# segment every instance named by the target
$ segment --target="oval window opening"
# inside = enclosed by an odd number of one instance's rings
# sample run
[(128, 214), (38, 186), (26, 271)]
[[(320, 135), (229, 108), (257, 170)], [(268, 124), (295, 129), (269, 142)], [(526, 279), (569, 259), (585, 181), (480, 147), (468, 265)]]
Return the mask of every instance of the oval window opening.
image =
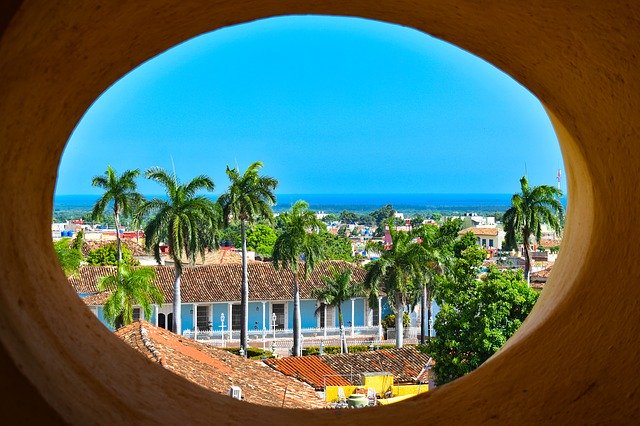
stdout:
[(557, 139), (542, 105), (517, 82), (475, 56), (415, 30), (370, 20), (319, 16), (286, 16), (230, 27), (191, 39), (152, 59), (122, 78), (98, 98), (75, 128), (61, 162), (54, 203), (53, 245), (70, 283), (98, 319), (132, 347), (202, 387), (253, 403), (292, 408), (356, 407), (396, 403), (469, 373), (496, 352), (517, 329), (531, 310), (550, 273), (560, 247), (565, 206), (563, 166)]

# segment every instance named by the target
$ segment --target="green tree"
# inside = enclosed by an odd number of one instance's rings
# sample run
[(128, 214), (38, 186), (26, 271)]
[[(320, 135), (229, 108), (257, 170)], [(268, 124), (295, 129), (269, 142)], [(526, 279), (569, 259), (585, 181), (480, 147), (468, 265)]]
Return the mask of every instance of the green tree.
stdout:
[(394, 231), (391, 225), (390, 230), (393, 244), (388, 250), (382, 250), (380, 258), (370, 263), (364, 282), (365, 289), (369, 292), (371, 305), (377, 302), (378, 297), (383, 291), (392, 300), (396, 315), (396, 346), (400, 348), (403, 344), (403, 329), (402, 314), (408, 299), (413, 295), (423, 277), (422, 256), (420, 246), (414, 242), (414, 237), (410, 233)]
[(247, 230), (247, 249), (253, 251), (262, 256), (271, 257), (273, 251), (273, 247), (277, 238), (277, 232), (271, 227), (264, 224), (257, 224)]
[[(118, 255), (116, 243), (110, 243), (97, 248), (89, 252), (87, 256), (87, 262), (89, 265), (102, 266), (118, 266)], [(138, 265), (139, 263), (133, 256), (129, 248), (125, 244), (121, 248), (121, 253), (122, 259), (120, 262), (127, 265), (134, 266)]]
[(321, 231), (319, 235), (324, 246), (324, 258), (328, 260), (338, 260), (353, 261), (353, 252), (351, 243), (349, 239), (343, 236), (338, 235), (334, 235), (329, 232)]
[(68, 238), (63, 238), (53, 243), (54, 251), (61, 267), (66, 276), (72, 276), (76, 274), (80, 267), (83, 257), (81, 250), (75, 243), (75, 241)]
[(412, 218), (411, 219), (411, 226), (412, 228), (416, 228), (422, 226), (424, 221), (425, 220), (423, 216), (419, 214), (417, 214)]
[(173, 329), (176, 333), (181, 334), (181, 305), (180, 282), (183, 264), (183, 254), (191, 263), (195, 263), (195, 258), (198, 253), (204, 258), (205, 251), (214, 247), (216, 243), (215, 236), (220, 219), (219, 209), (215, 203), (203, 196), (198, 196), (197, 192), (201, 190), (213, 191), (215, 185), (209, 177), (202, 175), (196, 177), (186, 184), (181, 184), (175, 175), (171, 175), (161, 168), (155, 167), (150, 169), (145, 173), (146, 177), (158, 183), (164, 187), (168, 199), (155, 198), (142, 204), (138, 214), (143, 215), (148, 214), (152, 215), (145, 228), (145, 245), (148, 250), (152, 249), (157, 262), (161, 262), (159, 246), (161, 242), (167, 243), (175, 268), (173, 311)]
[(164, 296), (154, 283), (155, 270), (151, 267), (132, 268), (122, 264), (118, 267), (119, 273), (114, 276), (101, 277), (97, 285), (98, 290), (111, 292), (104, 306), (104, 316), (108, 323), (117, 329), (133, 322), (133, 313), (134, 305), (140, 305), (143, 310), (145, 318), (150, 318), (153, 304), (161, 304)]
[(335, 214), (330, 213), (330, 214), (325, 215), (322, 219), (323, 222), (329, 224), (327, 223), (335, 222), (340, 220), (340, 218)]
[(396, 212), (396, 211), (391, 204), (386, 204), (380, 208), (370, 213), (371, 217), (375, 220), (375, 223), (379, 228), (383, 223), (388, 222), (388, 219), (393, 218)]
[(247, 258), (247, 244), (246, 227), (252, 225), (259, 219), (273, 221), (272, 207), (276, 200), (274, 191), (278, 183), (276, 179), (260, 175), (259, 172), (263, 165), (261, 161), (255, 161), (242, 175), (238, 169), (232, 169), (227, 166), (226, 173), (230, 181), (229, 190), (220, 196), (218, 202), (222, 206), (224, 223), (228, 225), (231, 221), (239, 221), (241, 230), (242, 258), (241, 307), (242, 312), (241, 321), (240, 345), (246, 356), (248, 349), (248, 300), (249, 292)]
[(541, 237), (541, 225), (546, 222), (556, 233), (561, 234), (561, 220), (563, 213), (563, 207), (559, 200), (563, 193), (559, 189), (549, 185), (530, 187), (527, 179), (524, 175), (520, 180), (521, 193), (512, 195), (511, 206), (504, 214), (503, 218), (504, 228), (506, 233), (505, 240), (508, 248), (517, 249), (517, 237), (521, 236), (523, 242), (525, 263), (524, 275), (527, 282), (529, 282), (531, 260), (530, 249), (530, 240), (532, 235), (539, 244)]
[(485, 252), (475, 244), (470, 244), (455, 260), (450, 271), (438, 280), (440, 288), (437, 299), (441, 309), (436, 318), (435, 324), (436, 336), (427, 343), (426, 350), (437, 361), (434, 370), (438, 384), (443, 384), (462, 376), (476, 368), (497, 351), (520, 326), (537, 300), (537, 293), (528, 286), (520, 271), (499, 271), (492, 267), (484, 278), (478, 279), (478, 271), (485, 257)]
[(118, 176), (115, 170), (109, 165), (104, 175), (100, 176), (94, 176), (92, 180), (92, 186), (101, 188), (105, 190), (104, 194), (100, 197), (94, 206), (92, 213), (93, 220), (98, 220), (102, 217), (107, 206), (111, 204), (113, 208), (113, 214), (116, 231), (117, 251), (118, 255), (117, 258), (120, 263), (122, 259), (120, 231), (120, 220), (122, 215), (132, 215), (145, 199), (137, 191), (137, 186), (135, 180), (141, 172), (137, 169), (131, 170), (126, 170), (122, 175)]
[(299, 279), (300, 265), (306, 279), (317, 263), (323, 256), (323, 245), (317, 233), (326, 227), (321, 221), (317, 219), (314, 213), (308, 209), (308, 204), (301, 200), (295, 203), (290, 210), (280, 215), (283, 222), (283, 228), (274, 245), (272, 261), (276, 270), (281, 267), (289, 270), (293, 277), (293, 303), (294, 307), (293, 322), (293, 355), (301, 356), (301, 327)]
[(321, 303), (320, 307), (316, 310), (316, 314), (319, 314), (320, 310), (327, 306), (332, 306), (337, 307), (339, 323), (341, 348), (341, 353), (347, 353), (348, 349), (346, 341), (342, 311), (342, 303), (354, 297), (360, 296), (363, 292), (359, 286), (353, 284), (351, 280), (352, 272), (349, 268), (341, 271), (333, 271), (332, 275), (328, 277), (322, 277), (324, 287), (312, 290), (312, 296), (316, 298)]
[(359, 216), (355, 213), (350, 211), (344, 210), (340, 213), (339, 218), (342, 223), (350, 224), (354, 224), (357, 223)]

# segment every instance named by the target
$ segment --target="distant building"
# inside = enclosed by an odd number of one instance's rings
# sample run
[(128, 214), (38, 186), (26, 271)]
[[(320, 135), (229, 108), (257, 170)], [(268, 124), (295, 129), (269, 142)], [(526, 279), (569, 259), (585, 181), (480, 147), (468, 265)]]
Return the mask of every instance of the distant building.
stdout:
[(470, 227), (459, 232), (459, 235), (464, 235), (470, 232), (476, 236), (477, 242), (478, 245), (486, 249), (501, 249), (505, 237), (505, 233), (503, 230), (496, 227), (482, 226)]

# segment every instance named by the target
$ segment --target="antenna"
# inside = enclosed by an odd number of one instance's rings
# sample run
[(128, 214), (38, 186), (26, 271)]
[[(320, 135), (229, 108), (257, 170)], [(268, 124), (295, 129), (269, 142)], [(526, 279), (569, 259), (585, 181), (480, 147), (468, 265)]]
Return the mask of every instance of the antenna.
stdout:
[(557, 180), (557, 184), (558, 190), (561, 190), (561, 170), (559, 167), (557, 170), (557, 174), (556, 178)]

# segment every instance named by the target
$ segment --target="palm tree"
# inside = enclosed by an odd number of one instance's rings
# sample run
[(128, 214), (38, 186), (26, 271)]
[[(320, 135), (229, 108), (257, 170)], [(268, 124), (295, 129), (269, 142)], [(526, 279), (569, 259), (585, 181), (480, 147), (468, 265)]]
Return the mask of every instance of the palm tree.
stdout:
[(300, 295), (298, 281), (298, 275), (301, 263), (305, 280), (323, 255), (323, 246), (318, 234), (326, 226), (315, 215), (312, 211), (308, 210), (308, 204), (303, 201), (297, 201), (289, 211), (280, 215), (282, 226), (282, 232), (278, 237), (274, 245), (272, 261), (276, 270), (280, 267), (290, 270), (293, 276), (293, 303), (294, 307), (293, 324), (293, 355), (301, 356), (301, 332)]
[(246, 225), (254, 224), (256, 220), (261, 219), (273, 222), (273, 214), (271, 208), (277, 199), (273, 192), (278, 183), (276, 179), (259, 175), (259, 171), (263, 166), (262, 162), (258, 161), (250, 165), (242, 176), (237, 168), (233, 170), (227, 166), (226, 173), (230, 181), (230, 185), (226, 193), (220, 196), (218, 202), (222, 206), (224, 223), (227, 227), (231, 220), (239, 221), (241, 229), (242, 253), (241, 318), (241, 325), (240, 344), (246, 357), (248, 347), (247, 343), (248, 327), (248, 302), (249, 290), (248, 279)]
[(97, 201), (93, 208), (92, 215), (93, 220), (99, 220), (110, 203), (113, 203), (113, 209), (116, 231), (118, 262), (121, 262), (122, 258), (121, 241), (119, 232), (120, 228), (120, 216), (132, 214), (144, 199), (142, 195), (138, 193), (135, 178), (139, 176), (140, 172), (138, 169), (130, 170), (126, 170), (122, 175), (118, 176), (115, 170), (109, 165), (104, 175), (93, 176), (92, 185), (104, 189), (105, 193)]
[(425, 336), (431, 337), (431, 314), (433, 294), (435, 290), (435, 278), (441, 271), (440, 252), (438, 249), (438, 228), (433, 225), (423, 225), (413, 230), (413, 234), (419, 235), (419, 255), (421, 258), (422, 277), (416, 290), (420, 291), (421, 312), (420, 327), (421, 328), (420, 339), (421, 344), (425, 344)]
[(559, 235), (561, 231), (561, 220), (563, 213), (563, 207), (559, 200), (562, 195), (562, 190), (549, 185), (530, 187), (527, 179), (524, 175), (520, 180), (521, 193), (512, 195), (512, 205), (503, 216), (503, 221), (506, 234), (505, 238), (507, 246), (513, 249), (517, 249), (517, 237), (522, 236), (525, 258), (525, 268), (524, 273), (526, 281), (529, 282), (531, 260), (530, 255), (530, 239), (532, 234), (539, 244), (541, 237), (541, 224), (546, 223)]
[(183, 262), (183, 255), (193, 264), (198, 253), (203, 257), (206, 249), (211, 249), (216, 243), (214, 236), (219, 220), (219, 212), (215, 203), (203, 196), (195, 195), (200, 190), (213, 191), (215, 185), (209, 177), (202, 175), (196, 177), (186, 184), (181, 184), (175, 175), (171, 175), (161, 168), (155, 167), (150, 169), (145, 173), (146, 177), (164, 186), (168, 199), (153, 199), (144, 203), (138, 213), (140, 217), (148, 213), (153, 214), (145, 228), (145, 243), (147, 250), (152, 248), (157, 262), (161, 263), (159, 246), (161, 242), (167, 243), (175, 268), (173, 311), (173, 329), (176, 333), (181, 334), (181, 305), (180, 284)]
[(423, 278), (422, 255), (420, 246), (415, 242), (412, 234), (404, 232), (395, 232), (389, 222), (389, 230), (392, 240), (392, 245), (382, 252), (380, 258), (370, 263), (364, 282), (364, 288), (369, 292), (371, 304), (376, 303), (379, 295), (383, 292), (394, 301), (396, 333), (396, 346), (400, 349), (403, 345), (403, 315), (405, 303), (410, 296), (414, 294), (416, 289)]
[(143, 308), (145, 318), (150, 318), (152, 309), (152, 303), (159, 304), (163, 303), (163, 295), (154, 283), (155, 271), (152, 267), (133, 268), (121, 264), (117, 275), (103, 277), (98, 281), (97, 288), (101, 291), (112, 291), (104, 306), (104, 316), (108, 323), (116, 328), (133, 323), (133, 313), (134, 305), (139, 305)]
[(349, 268), (342, 271), (334, 271), (332, 275), (328, 277), (321, 277), (325, 285), (324, 288), (317, 288), (312, 291), (312, 296), (318, 299), (322, 303), (318, 309), (317, 313), (326, 306), (335, 306), (338, 310), (338, 314), (340, 333), (341, 353), (347, 353), (348, 351), (344, 329), (344, 325), (342, 313), (342, 303), (352, 298), (362, 294), (362, 290), (357, 286), (353, 285), (351, 281), (352, 272)]

